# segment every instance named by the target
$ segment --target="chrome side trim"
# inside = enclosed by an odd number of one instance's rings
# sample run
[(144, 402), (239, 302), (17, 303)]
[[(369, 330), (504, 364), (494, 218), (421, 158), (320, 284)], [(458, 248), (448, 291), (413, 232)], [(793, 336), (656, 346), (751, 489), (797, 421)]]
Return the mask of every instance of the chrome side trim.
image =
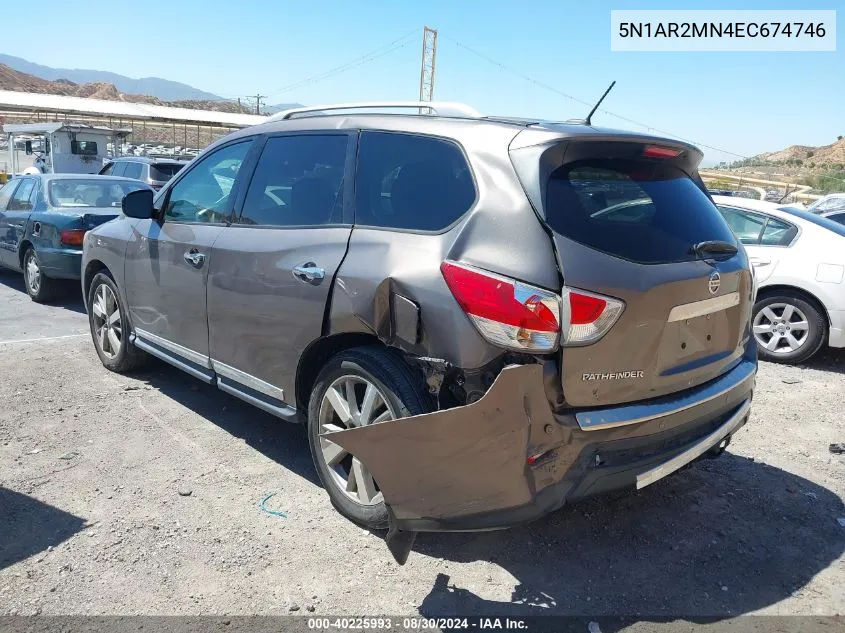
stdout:
[(166, 362), (200, 380), (206, 383), (211, 384), (214, 378), (211, 372), (206, 373), (182, 361), (169, 353), (169, 350), (165, 350), (145, 341), (133, 334), (130, 340), (136, 347)]
[(735, 291), (721, 296), (673, 307), (669, 314), (668, 322), (675, 322), (706, 315), (726, 309), (738, 305), (740, 301), (739, 293)]
[(731, 418), (711, 433), (678, 455), (663, 463), (638, 475), (635, 488), (640, 489), (653, 483), (674, 472), (703, 454), (718, 443), (741, 425), (748, 414), (751, 404), (751, 398), (745, 400)]
[(219, 375), (234, 381), (270, 397), (284, 402), (284, 393), (282, 389), (226, 364), (211, 358), (210, 365), (212, 370)]
[(605, 409), (580, 412), (575, 416), (580, 428), (585, 431), (603, 430), (614, 427), (638, 423), (675, 414), (717, 398), (748, 383), (753, 387), (757, 367), (754, 361), (743, 360), (735, 368), (706, 385), (675, 397), (663, 398), (656, 402), (626, 405)]
[(205, 368), (211, 369), (211, 365), (209, 357), (178, 344), (139, 328), (134, 328), (134, 333), (138, 339), (145, 340), (169, 351)]
[(283, 404), (277, 406), (264, 401), (242, 391), (231, 385), (224, 382), (224, 378), (218, 376), (216, 382), (219, 389), (269, 413), (288, 421), (297, 421), (297, 411), (293, 407)]

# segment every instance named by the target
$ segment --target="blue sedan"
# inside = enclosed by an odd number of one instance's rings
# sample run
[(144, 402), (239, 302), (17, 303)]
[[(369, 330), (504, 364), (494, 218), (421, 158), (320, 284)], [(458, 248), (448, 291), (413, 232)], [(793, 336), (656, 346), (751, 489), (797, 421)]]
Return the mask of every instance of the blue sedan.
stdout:
[(23, 272), (27, 292), (35, 302), (47, 302), (60, 290), (60, 280), (80, 280), (83, 236), (87, 231), (120, 215), (122, 198), (129, 192), (150, 187), (136, 180), (116, 177), (69, 174), (48, 174), (16, 177), (0, 189), (0, 266)]

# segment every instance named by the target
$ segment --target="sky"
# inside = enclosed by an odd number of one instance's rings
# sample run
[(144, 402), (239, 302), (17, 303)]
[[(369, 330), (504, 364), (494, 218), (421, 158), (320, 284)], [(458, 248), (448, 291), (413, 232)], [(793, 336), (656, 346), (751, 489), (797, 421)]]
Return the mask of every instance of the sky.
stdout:
[[(560, 94), (593, 103), (613, 79), (618, 82), (602, 107), (623, 117), (698, 143), (705, 152), (705, 165), (782, 148), (791, 144), (824, 145), (845, 134), (845, 43), (840, 35), (836, 52), (611, 52), (610, 47), (610, 9), (788, 9), (793, 8), (838, 9), (838, 20), (845, 20), (845, 0), (815, 0), (809, 8), (778, 0), (755, 2), (709, 0), (695, 5), (653, 0), (503, 2), (496, 0), (350, 0), (292, 1), (144, 0), (141, 11), (136, 1), (116, 0), (110, 3), (40, 0), (38, 14), (57, 18), (40, 20), (37, 30), (5, 27), (1, 51), (49, 66), (106, 70), (137, 78), (154, 76), (182, 82), (229, 98), (263, 93), (268, 104), (296, 102), (310, 104), (381, 100), (415, 100), (419, 92), (422, 29), (425, 24), (438, 30), (434, 99), (466, 102), (484, 113), (559, 120), (585, 116), (589, 108)], [(646, 128), (601, 112), (593, 117), (593, 124), (644, 132)], [(321, 79), (327, 70), (342, 69)]]

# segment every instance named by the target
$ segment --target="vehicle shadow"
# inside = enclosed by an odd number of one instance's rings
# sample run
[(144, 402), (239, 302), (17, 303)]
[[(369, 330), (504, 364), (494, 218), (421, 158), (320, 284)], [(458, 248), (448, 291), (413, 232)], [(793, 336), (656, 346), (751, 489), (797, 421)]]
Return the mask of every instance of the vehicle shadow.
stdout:
[(85, 527), (86, 520), (28, 496), (0, 486), (0, 563), (0, 570), (66, 540)]
[[(79, 282), (71, 280), (63, 280), (58, 296), (49, 302), (50, 306), (84, 314), (86, 313), (83, 301)], [(27, 294), (24, 282), (23, 275), (10, 270), (0, 269), (0, 283), (10, 289), (21, 293), (25, 299)]]
[[(726, 453), (719, 459), (701, 461), (650, 487), (624, 496), (593, 498), (564, 509), (533, 524), (502, 532), (420, 535), (408, 565), (420, 554), (462, 563), (487, 560), (512, 575), (518, 583), (509, 601), (489, 600), (465, 588), (452, 585), (448, 575), (440, 573), (418, 611), (425, 616), (462, 614), (516, 616), (558, 615), (633, 616), (643, 620), (680, 616), (687, 618), (722, 618), (746, 613), (775, 604), (800, 590), (817, 574), (842, 556), (845, 549), (845, 532), (835, 519), (843, 515), (843, 503), (836, 494), (803, 478), (753, 460)], [(487, 580), (493, 590), (499, 570), (492, 570)]]
[(142, 380), (160, 392), (188, 408), (233, 436), (242, 439), (252, 448), (317, 486), (321, 486), (311, 459), (307, 436), (302, 425), (284, 421), (194, 378), (162, 361), (154, 360), (147, 369), (133, 373), (133, 377)]
[(845, 349), (825, 347), (801, 366), (817, 370), (841, 373), (845, 373)]

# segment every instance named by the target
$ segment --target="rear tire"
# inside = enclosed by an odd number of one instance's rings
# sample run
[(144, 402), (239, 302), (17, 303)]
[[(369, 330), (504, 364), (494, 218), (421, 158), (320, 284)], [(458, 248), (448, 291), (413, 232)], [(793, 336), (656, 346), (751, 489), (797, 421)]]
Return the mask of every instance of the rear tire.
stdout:
[(33, 301), (40, 303), (45, 303), (55, 298), (61, 288), (59, 281), (48, 277), (43, 273), (38, 255), (34, 248), (30, 247), (24, 254), (23, 261), (23, 269), (24, 283), (27, 293)]
[[(336, 445), (320, 438), (320, 432), (328, 427), (347, 428), (425, 413), (432, 410), (432, 404), (421, 377), (395, 352), (385, 348), (373, 347), (359, 347), (340, 353), (330, 359), (319, 374), (311, 394), (308, 409), (308, 435), (313, 460), (320, 479), (334, 506), (343, 516), (368, 529), (384, 529), (388, 527), (388, 512), (377, 484), (363, 465)], [(352, 418), (344, 423), (333, 402), (338, 402), (338, 397), (343, 399), (338, 405), (342, 410), (345, 405), (353, 413)], [(367, 408), (368, 393), (370, 404)], [(333, 395), (328, 395), (331, 388)]]
[(130, 327), (126, 311), (120, 300), (120, 294), (116, 285), (111, 276), (104, 272), (100, 272), (95, 275), (89, 288), (87, 309), (90, 329), (95, 349), (103, 365), (108, 369), (117, 373), (124, 373), (139, 367), (149, 359), (148, 355), (134, 346), (129, 340)]
[(827, 339), (827, 322), (825, 316), (812, 304), (794, 294), (785, 293), (765, 297), (754, 305), (752, 324), (753, 334), (756, 341), (760, 358), (768, 361), (789, 364), (797, 364), (806, 361), (818, 351)]

